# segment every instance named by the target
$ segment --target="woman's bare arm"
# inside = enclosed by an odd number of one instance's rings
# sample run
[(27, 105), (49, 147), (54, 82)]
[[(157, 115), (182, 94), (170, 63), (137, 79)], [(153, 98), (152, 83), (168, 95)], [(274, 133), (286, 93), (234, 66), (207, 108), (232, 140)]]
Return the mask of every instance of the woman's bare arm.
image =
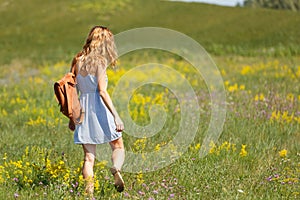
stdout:
[(108, 92), (107, 93), (107, 88), (106, 75), (105, 71), (100, 74), (97, 75), (101, 77), (98, 77), (98, 85), (99, 93), (103, 100), (105, 104), (110, 111), (114, 117), (115, 122), (117, 131), (121, 131), (124, 129), (124, 125), (117, 112), (114, 106), (110, 96)]

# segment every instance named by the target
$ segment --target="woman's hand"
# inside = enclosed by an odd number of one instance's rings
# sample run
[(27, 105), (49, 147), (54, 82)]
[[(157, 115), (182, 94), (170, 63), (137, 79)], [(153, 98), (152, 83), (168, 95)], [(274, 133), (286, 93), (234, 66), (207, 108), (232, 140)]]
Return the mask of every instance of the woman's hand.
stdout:
[(76, 130), (75, 129), (75, 122), (74, 124), (73, 120), (69, 119), (69, 129), (72, 131)]
[(119, 132), (123, 131), (124, 129), (124, 125), (122, 121), (119, 116), (116, 116), (114, 120), (115, 120), (116, 127), (116, 131)]

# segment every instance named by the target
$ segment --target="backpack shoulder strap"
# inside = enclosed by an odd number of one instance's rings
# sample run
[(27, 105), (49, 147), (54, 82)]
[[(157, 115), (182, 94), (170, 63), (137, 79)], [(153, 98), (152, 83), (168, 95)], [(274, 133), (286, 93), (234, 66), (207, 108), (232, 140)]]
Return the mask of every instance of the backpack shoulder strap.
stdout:
[(71, 67), (70, 72), (74, 74), (76, 78), (77, 73), (76, 72), (76, 68), (78, 61), (83, 54), (84, 53), (80, 52), (73, 58), (71, 65)]

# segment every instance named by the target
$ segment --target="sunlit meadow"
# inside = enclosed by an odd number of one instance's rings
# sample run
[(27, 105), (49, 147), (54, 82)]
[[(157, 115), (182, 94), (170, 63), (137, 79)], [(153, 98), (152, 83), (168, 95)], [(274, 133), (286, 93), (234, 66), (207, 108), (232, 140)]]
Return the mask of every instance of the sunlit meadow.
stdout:
[[(163, 61), (167, 65), (179, 71), (191, 84), (198, 98), (200, 109), (200, 123), (194, 125), (199, 127), (197, 134), (187, 151), (170, 165), (153, 172), (147, 172), (147, 168), (139, 173), (123, 173), (127, 188), (120, 194), (116, 192), (113, 186), (113, 179), (109, 171), (110, 160), (97, 160), (95, 168), (95, 199), (264, 199), (300, 199), (300, 150), (299, 146), (300, 136), (300, 65), (286, 60), (268, 59), (251, 59), (235, 57), (217, 59), (217, 64), (223, 77), (226, 94), (227, 115), (222, 134), (217, 143), (211, 142), (208, 155), (203, 158), (198, 157), (204, 134), (208, 126), (210, 117), (210, 97), (204, 81), (192, 66), (180, 59), (170, 58)], [(73, 144), (73, 134), (67, 127), (67, 120), (59, 111), (53, 92), (53, 83), (69, 70), (69, 63), (61, 62), (54, 65), (43, 65), (36, 69), (20, 67), (19, 63), (13, 63), (5, 68), (0, 78), (0, 136), (1, 140), (0, 159), (0, 199), (84, 199), (84, 181), (81, 174), (81, 169), (83, 154), (80, 146)], [(146, 125), (150, 122), (149, 109), (151, 105), (157, 104), (163, 106), (167, 114), (167, 120), (163, 129), (152, 138), (135, 138), (124, 132), (126, 150), (140, 153), (157, 152), (165, 145), (171, 142), (178, 129), (180, 117), (180, 108), (175, 94), (170, 90), (160, 85), (155, 84), (137, 88), (128, 105), (131, 117), (137, 124)], [(109, 84), (108, 91), (112, 93), (118, 79), (138, 63), (121, 59), (118, 69), (108, 70)], [(136, 74), (141, 79), (147, 74)], [(117, 108), (119, 99), (113, 99)], [(176, 155), (176, 147), (171, 151)], [(159, 70), (158, 66), (152, 70)]]

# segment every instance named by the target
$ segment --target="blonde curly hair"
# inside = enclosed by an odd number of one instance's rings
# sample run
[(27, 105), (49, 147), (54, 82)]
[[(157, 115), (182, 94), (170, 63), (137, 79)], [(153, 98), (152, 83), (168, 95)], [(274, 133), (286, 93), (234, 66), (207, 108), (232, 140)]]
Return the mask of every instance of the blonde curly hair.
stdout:
[(94, 74), (97, 67), (101, 66), (106, 68), (106, 67), (110, 65), (113, 67), (115, 66), (117, 61), (117, 57), (118, 57), (116, 48), (113, 35), (111, 31), (106, 27), (102, 26), (94, 26), (90, 31), (87, 38), (82, 50), (77, 55), (73, 61), (74, 65), (78, 60), (80, 57), (82, 62), (82, 68), (86, 71), (90, 73)]

